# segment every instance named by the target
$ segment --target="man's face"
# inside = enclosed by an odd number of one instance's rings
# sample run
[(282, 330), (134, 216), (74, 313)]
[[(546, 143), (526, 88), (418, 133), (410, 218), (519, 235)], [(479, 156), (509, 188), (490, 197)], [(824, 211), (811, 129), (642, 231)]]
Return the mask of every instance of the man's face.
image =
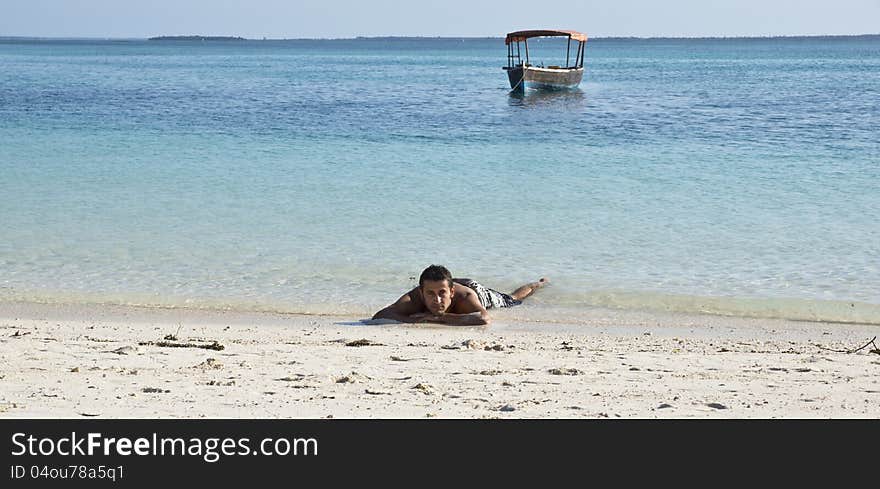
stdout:
[(421, 292), (423, 301), (429, 312), (433, 314), (444, 314), (451, 305), (453, 296), (453, 290), (446, 280), (435, 281), (425, 280), (421, 288)]

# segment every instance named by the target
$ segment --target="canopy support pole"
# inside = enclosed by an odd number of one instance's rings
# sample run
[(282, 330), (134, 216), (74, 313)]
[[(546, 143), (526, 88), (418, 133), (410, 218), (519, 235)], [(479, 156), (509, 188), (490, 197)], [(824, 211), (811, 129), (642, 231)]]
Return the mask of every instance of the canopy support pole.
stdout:
[(567, 47), (567, 51), (566, 62), (565, 67), (567, 68), (569, 67), (570, 51), (571, 36), (568, 37)]

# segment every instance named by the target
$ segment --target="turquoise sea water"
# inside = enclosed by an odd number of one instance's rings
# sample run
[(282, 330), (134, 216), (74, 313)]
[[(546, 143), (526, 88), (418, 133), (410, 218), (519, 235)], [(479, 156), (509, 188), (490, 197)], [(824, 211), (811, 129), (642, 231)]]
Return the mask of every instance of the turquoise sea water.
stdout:
[[(545, 274), (554, 282), (527, 307), (576, 311), (599, 306), (880, 323), (880, 37), (747, 40), (592, 40), (587, 44), (585, 78), (578, 91), (511, 96), (504, 71), (506, 49), (501, 39), (464, 39), (211, 42), (85, 41), (0, 41), (0, 300), (77, 301), (365, 314), (397, 298), (428, 263), (444, 263), (453, 271), (504, 291)], [(532, 60), (560, 64), (555, 52), (535, 43)]]

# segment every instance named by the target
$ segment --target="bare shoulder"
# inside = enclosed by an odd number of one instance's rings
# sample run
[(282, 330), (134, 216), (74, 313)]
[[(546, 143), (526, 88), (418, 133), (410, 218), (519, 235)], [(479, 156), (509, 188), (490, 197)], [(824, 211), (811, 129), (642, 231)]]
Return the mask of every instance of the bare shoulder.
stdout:
[(423, 306), (423, 301), (420, 293), (419, 292), (419, 287), (415, 287), (401, 297), (402, 300), (406, 298), (415, 303), (422, 304)]
[(402, 295), (391, 307), (399, 313), (409, 315), (420, 312), (424, 312), (425, 308), (424, 303), (418, 291), (418, 287), (417, 287)]
[(456, 283), (454, 291), (455, 295), (455, 300), (452, 313), (466, 314), (474, 312), (482, 312), (484, 310), (477, 295), (473, 290), (466, 286), (462, 285)]
[(454, 294), (458, 297), (463, 298), (471, 296), (476, 296), (476, 293), (470, 288), (464, 285), (458, 283), (454, 283)]

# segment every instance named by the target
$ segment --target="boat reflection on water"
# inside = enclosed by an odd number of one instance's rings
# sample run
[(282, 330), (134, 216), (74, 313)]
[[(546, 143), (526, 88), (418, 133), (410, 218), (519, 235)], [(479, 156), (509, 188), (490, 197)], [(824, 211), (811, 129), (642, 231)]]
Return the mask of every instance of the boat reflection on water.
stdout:
[(586, 94), (579, 88), (573, 89), (560, 89), (552, 90), (542, 89), (538, 90), (534, 89), (527, 89), (523, 91), (514, 90), (509, 92), (508, 102), (510, 106), (529, 108), (563, 106), (569, 108), (583, 106), (587, 100)]

